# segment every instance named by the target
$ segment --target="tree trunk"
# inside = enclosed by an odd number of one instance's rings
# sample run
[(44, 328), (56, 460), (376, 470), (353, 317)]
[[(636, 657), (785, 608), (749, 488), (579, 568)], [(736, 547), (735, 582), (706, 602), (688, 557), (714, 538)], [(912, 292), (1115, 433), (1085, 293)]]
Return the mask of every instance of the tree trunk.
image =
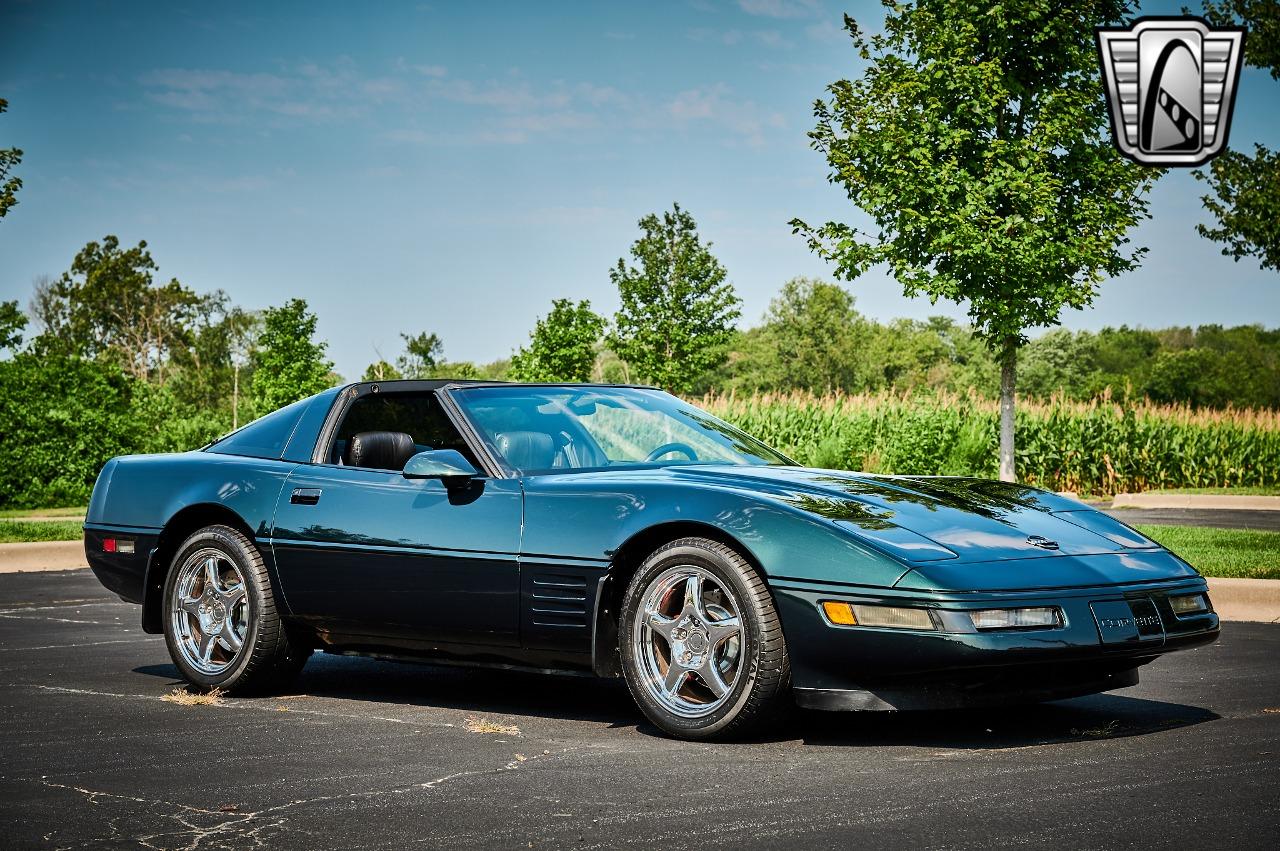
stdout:
[(233, 400), (233, 430), (238, 429), (238, 419), (239, 371), (239, 366), (237, 363), (234, 367)]
[(1006, 342), (1002, 348), (1001, 367), (1000, 412), (999, 477), (1001, 481), (1012, 482), (1016, 481), (1015, 461), (1015, 398), (1017, 347), (1016, 343)]

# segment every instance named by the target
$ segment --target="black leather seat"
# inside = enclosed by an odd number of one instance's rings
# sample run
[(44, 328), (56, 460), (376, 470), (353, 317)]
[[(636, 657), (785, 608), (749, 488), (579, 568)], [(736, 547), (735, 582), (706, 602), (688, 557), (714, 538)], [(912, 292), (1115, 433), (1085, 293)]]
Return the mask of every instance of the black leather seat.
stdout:
[(551, 436), (545, 433), (529, 431), (507, 431), (495, 435), (495, 442), (498, 452), (514, 467), (523, 471), (549, 469), (553, 467), (556, 455), (556, 446)]
[(344, 453), (343, 462), (346, 466), (402, 471), (408, 459), (415, 454), (416, 449), (412, 436), (406, 433), (386, 431), (371, 431), (354, 434), (349, 440)]

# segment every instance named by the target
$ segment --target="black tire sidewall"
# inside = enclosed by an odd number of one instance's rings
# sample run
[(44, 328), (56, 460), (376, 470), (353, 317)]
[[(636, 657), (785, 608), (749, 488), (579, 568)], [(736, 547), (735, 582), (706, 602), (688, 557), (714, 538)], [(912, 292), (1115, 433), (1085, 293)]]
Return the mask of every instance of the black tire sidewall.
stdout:
[[(194, 685), (205, 689), (233, 687), (243, 674), (257, 651), (265, 595), (270, 593), (270, 589), (265, 587), (260, 569), (261, 557), (256, 551), (249, 551), (242, 535), (227, 527), (212, 526), (198, 531), (185, 540), (172, 560), (164, 586), (162, 609), (165, 641), (172, 659), (184, 678)], [(180, 567), (191, 554), (200, 549), (215, 549), (222, 553), (237, 566), (245, 580), (248, 603), (248, 618), (245, 641), (241, 651), (232, 665), (218, 674), (211, 676), (195, 669), (186, 662), (177, 646), (178, 639), (173, 624), (172, 602)]]
[[(757, 601), (739, 567), (711, 546), (690, 541), (658, 550), (636, 571), (624, 597), (619, 627), (619, 646), (625, 680), (634, 698), (649, 719), (669, 733), (686, 738), (709, 738), (732, 726), (750, 699), (759, 674), (762, 633), (761, 613), (757, 607)], [(654, 699), (645, 687), (640, 664), (633, 652), (635, 614), (651, 582), (666, 570), (681, 565), (692, 565), (706, 570), (731, 589), (739, 604), (739, 616), (743, 624), (743, 664), (732, 686), (729, 699), (715, 711), (705, 716), (687, 718), (673, 714)]]

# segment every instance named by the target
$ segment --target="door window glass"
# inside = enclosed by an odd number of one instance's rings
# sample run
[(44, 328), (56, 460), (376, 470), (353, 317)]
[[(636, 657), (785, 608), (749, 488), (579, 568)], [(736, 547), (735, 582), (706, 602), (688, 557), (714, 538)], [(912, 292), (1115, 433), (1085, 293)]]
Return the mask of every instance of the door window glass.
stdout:
[(479, 469), (478, 461), (441, 406), (433, 392), (407, 393), (389, 393), (365, 394), (354, 401), (346, 413), (329, 452), (328, 461), (333, 464), (344, 464), (351, 437), (355, 434), (378, 431), (406, 433), (411, 437), (416, 452), (438, 449), (455, 449)]

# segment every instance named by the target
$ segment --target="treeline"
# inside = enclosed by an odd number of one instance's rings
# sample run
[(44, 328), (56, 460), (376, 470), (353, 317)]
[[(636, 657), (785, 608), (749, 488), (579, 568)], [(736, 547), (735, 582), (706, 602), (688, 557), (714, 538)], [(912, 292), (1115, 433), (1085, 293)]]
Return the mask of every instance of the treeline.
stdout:
[[(145, 242), (129, 248), (111, 236), (85, 246), (58, 279), (38, 281), (26, 312), (14, 301), (0, 306), (0, 440), (7, 462), (0, 470), (0, 506), (41, 506), (84, 502), (101, 463), (118, 453), (190, 450), (268, 411), (341, 382), (316, 335), (316, 317), (299, 298), (255, 313), (234, 305), (223, 292), (198, 293), (175, 278), (164, 279)], [(442, 338), (432, 330), (405, 330), (400, 354), (371, 363), (359, 379), (444, 377), (550, 381), (646, 382), (688, 395), (816, 394), (829, 397), (873, 393), (920, 397), (994, 398), (1000, 372), (989, 346), (969, 328), (945, 318), (878, 322), (858, 313), (852, 295), (835, 284), (800, 277), (786, 283), (757, 326), (738, 331), (740, 301), (688, 212), (678, 208), (640, 220), (641, 235), (610, 273), (621, 307), (612, 317), (598, 315), (587, 301), (556, 300), (512, 357), (485, 364), (447, 360)], [(1049, 331), (1026, 344), (1018, 358), (1022, 395), (1083, 401), (1103, 395), (1133, 405), (1145, 400), (1194, 408), (1280, 408), (1280, 329), (1204, 326), (1153, 331), (1125, 327), (1094, 332)], [(852, 443), (833, 456), (831, 446), (806, 448), (804, 457), (846, 467), (868, 461)]]
[[(758, 326), (736, 335), (724, 364), (698, 381), (699, 391), (865, 393), (888, 389), (901, 392), (935, 391), (996, 397), (1000, 371), (992, 351), (967, 327), (942, 316), (923, 321), (899, 319), (884, 324), (858, 314), (852, 296), (834, 284), (798, 279), (787, 283)], [(1150, 330), (1125, 326), (1093, 332), (1054, 328), (1029, 341), (1018, 354), (1018, 394), (1032, 398), (1060, 396), (1081, 402), (1106, 394), (1116, 398), (1215, 408), (1280, 408), (1280, 327), (1206, 325)]]
[(14, 301), (0, 304), (0, 348), (11, 355), (0, 362), (0, 446), (9, 460), (0, 469), (0, 505), (43, 506), (83, 503), (104, 460), (118, 454), (188, 450), (199, 446), (258, 415), (335, 384), (339, 380), (324, 357), (325, 344), (313, 340), (316, 319), (300, 299), (253, 314), (231, 304), (224, 292), (198, 293), (175, 280), (157, 281), (158, 268), (144, 241), (128, 249), (112, 236), (84, 246), (60, 279), (37, 281), (27, 316)]

